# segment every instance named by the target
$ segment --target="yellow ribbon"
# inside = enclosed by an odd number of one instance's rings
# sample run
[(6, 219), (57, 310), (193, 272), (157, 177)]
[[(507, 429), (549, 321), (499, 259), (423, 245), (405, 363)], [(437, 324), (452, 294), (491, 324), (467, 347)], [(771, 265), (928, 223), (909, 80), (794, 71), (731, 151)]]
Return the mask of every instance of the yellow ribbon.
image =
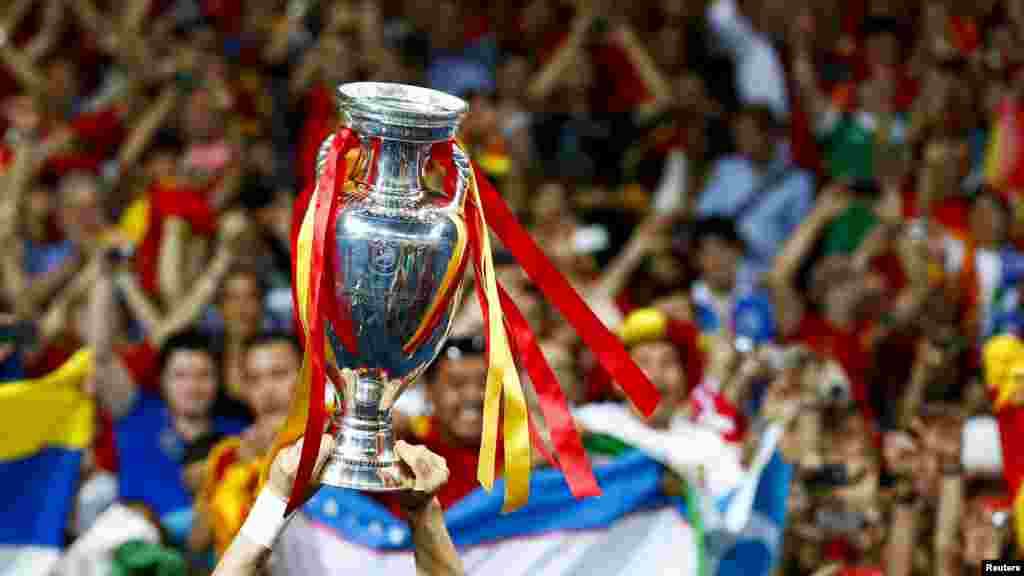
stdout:
[(489, 354), (484, 410), (484, 419), (478, 468), (478, 481), (489, 492), (494, 484), (498, 422), (501, 417), (501, 400), (504, 399), (504, 451), (505, 493), (503, 512), (515, 511), (528, 501), (531, 463), (531, 453), (526, 400), (512, 355), (504, 323), (494, 267), (488, 227), (477, 187), (475, 174), (471, 173), (469, 183), (473, 201), (478, 206), (481, 278), (488, 310)]
[[(296, 276), (294, 280), (298, 294), (298, 308), (295, 312), (299, 320), (307, 346), (288, 416), (274, 443), (269, 456), (268, 462), (272, 460), (280, 450), (299, 440), (304, 434), (309, 412), (309, 390), (312, 377), (311, 368), (311, 359), (308, 349), (310, 342), (310, 326), (308, 321), (309, 287), (310, 270), (312, 258), (314, 220), (316, 204), (316, 191), (314, 191), (302, 220), (296, 244)], [(328, 365), (337, 363), (333, 350), (325, 338), (325, 360)], [(359, 156), (358, 148), (346, 154), (346, 166), (354, 166)], [(260, 486), (266, 483), (269, 466), (265, 466), (261, 477)], [(338, 174), (339, 179), (346, 180), (353, 170), (347, 170), (345, 174)], [(350, 191), (355, 184), (345, 181), (343, 190)], [(335, 383), (338, 387), (343, 384)], [(329, 399), (331, 395), (324, 395)]]

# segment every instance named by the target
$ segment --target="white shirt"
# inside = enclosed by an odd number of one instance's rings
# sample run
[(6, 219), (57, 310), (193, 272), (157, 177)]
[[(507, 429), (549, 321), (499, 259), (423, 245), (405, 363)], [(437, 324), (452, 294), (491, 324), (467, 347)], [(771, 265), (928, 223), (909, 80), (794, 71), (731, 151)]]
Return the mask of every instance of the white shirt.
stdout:
[[(996, 293), (1002, 284), (1003, 265), (999, 252), (978, 247), (975, 252), (975, 265), (979, 282), (981, 333), (986, 335), (990, 327), (993, 315)], [(945, 246), (945, 269), (952, 273), (958, 273), (962, 270), (967, 251), (963, 241), (947, 235), (944, 242)]]
[(736, 66), (736, 82), (739, 100), (745, 104), (764, 104), (769, 106), (780, 120), (789, 117), (787, 88), (782, 60), (766, 35), (755, 30), (751, 22), (739, 13), (734, 0), (716, 0), (708, 10), (709, 23), (721, 48), (733, 58)]

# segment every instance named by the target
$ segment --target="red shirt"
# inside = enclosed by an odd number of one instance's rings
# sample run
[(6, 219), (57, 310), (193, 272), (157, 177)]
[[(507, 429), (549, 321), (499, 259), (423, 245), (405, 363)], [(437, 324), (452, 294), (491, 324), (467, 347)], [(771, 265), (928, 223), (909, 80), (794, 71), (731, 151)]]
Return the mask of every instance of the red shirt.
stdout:
[[(436, 495), (442, 509), (446, 510), (477, 489), (479, 485), (477, 478), (477, 469), (479, 458), (479, 447), (453, 446), (443, 440), (434, 419), (429, 417), (425, 426), (426, 432), (413, 439), (413, 443), (422, 445), (434, 453), (444, 458), (449, 472), (449, 477), (447, 482)], [(370, 496), (385, 506), (396, 516), (402, 516), (402, 511), (397, 500), (387, 493), (377, 493)], [(501, 476), (502, 451), (500, 436), (496, 452), (496, 477)]]
[(1024, 477), (1024, 455), (1019, 447), (1020, 438), (1024, 437), (1024, 406), (1016, 406), (1011, 404), (1004, 407), (995, 414), (998, 424), (1003, 456), (1003, 473), (1012, 494), (1016, 494)]
[(135, 259), (136, 272), (139, 276), (141, 287), (150, 294), (157, 294), (159, 285), (158, 272), (158, 264), (163, 224), (169, 218), (176, 217), (185, 219), (190, 225), (194, 234), (212, 235), (216, 230), (217, 224), (215, 213), (205, 193), (190, 188), (178, 187), (172, 184), (154, 184), (149, 188), (150, 212), (148, 227)]
[(596, 73), (593, 100), (596, 111), (618, 113), (627, 112), (634, 109), (640, 104), (650, 99), (651, 95), (635, 67), (629, 60), (625, 50), (615, 44), (609, 43), (594, 48), (590, 54), (593, 68)]
[(804, 314), (796, 332), (789, 340), (805, 344), (814, 352), (826, 358), (834, 359), (843, 368), (850, 382), (852, 396), (866, 417), (872, 422), (874, 416), (867, 390), (866, 373), (871, 365), (871, 357), (863, 342), (862, 329), (844, 330), (834, 326), (819, 316), (809, 312)]
[[(444, 441), (441, 436), (438, 426), (431, 417), (426, 435), (418, 441), (431, 451), (445, 459), (450, 475), (447, 482), (438, 493), (437, 497), (442, 507), (446, 510), (479, 487), (477, 476), (477, 470), (479, 459), (479, 447), (454, 446)], [(497, 475), (501, 473), (501, 450), (500, 445), (497, 451)]]
[(110, 151), (117, 146), (122, 136), (121, 131), (120, 111), (115, 107), (104, 110), (81, 114), (69, 124), (76, 141), (76, 149), (71, 151), (53, 156), (47, 160), (46, 167), (59, 175), (74, 171), (97, 172), (102, 164), (107, 160)]

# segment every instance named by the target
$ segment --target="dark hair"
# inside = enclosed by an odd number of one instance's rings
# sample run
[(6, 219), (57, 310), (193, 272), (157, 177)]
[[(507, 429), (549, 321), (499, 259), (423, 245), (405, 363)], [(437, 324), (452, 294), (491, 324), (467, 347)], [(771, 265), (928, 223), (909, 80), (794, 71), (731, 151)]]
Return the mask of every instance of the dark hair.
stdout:
[(487, 349), (486, 338), (480, 333), (479, 335), (453, 336), (449, 338), (441, 348), (436, 359), (428, 368), (424, 375), (428, 382), (433, 382), (440, 367), (443, 363), (469, 357), (476, 357), (483, 356)]
[(747, 116), (753, 118), (761, 129), (766, 132), (775, 133), (781, 130), (783, 126), (782, 122), (777, 118), (775, 113), (769, 105), (760, 103), (743, 105), (740, 109), (737, 118)]
[(419, 70), (426, 69), (429, 63), (428, 55), (430, 52), (430, 41), (428, 36), (421, 32), (413, 32), (400, 39), (397, 43), (396, 47), (399, 53), (400, 59), (403, 66)]
[(897, 38), (902, 38), (902, 27), (899, 20), (892, 17), (874, 15), (864, 18), (862, 26), (862, 33), (865, 38), (878, 35), (891, 35)]
[(154, 136), (149, 146), (149, 154), (151, 155), (160, 152), (174, 153), (176, 154), (180, 152), (184, 149), (184, 145), (181, 139), (173, 129), (165, 128), (158, 131)]
[(271, 330), (262, 332), (247, 339), (244, 344), (242, 349), (247, 353), (257, 347), (266, 346), (280, 343), (289, 345), (300, 357), (303, 353), (302, 345), (297, 337), (289, 333), (278, 330)]
[(170, 337), (161, 347), (158, 358), (158, 366), (161, 377), (171, 356), (176, 351), (200, 352), (207, 354), (215, 365), (215, 372), (219, 377), (221, 364), (220, 355), (212, 339), (206, 334), (197, 330), (191, 329), (177, 333)]
[(995, 202), (1008, 218), (1012, 215), (1012, 209), (1007, 199), (996, 190), (986, 185), (982, 185), (976, 192), (968, 197), (971, 206), (983, 198), (987, 198)]
[(218, 291), (217, 301), (222, 302), (225, 289), (229, 280), (237, 276), (242, 275), (250, 276), (256, 281), (258, 290), (261, 296), (265, 296), (269, 289), (266, 281), (257, 267), (252, 265), (251, 264), (236, 264), (231, 267), (225, 275)]
[(249, 211), (259, 210), (273, 204), (276, 199), (277, 192), (272, 183), (263, 178), (249, 172), (243, 179), (241, 193), (239, 196), (239, 203), (241, 207)]
[(731, 219), (719, 216), (712, 216), (698, 220), (695, 224), (693, 230), (693, 242), (695, 247), (699, 246), (700, 242), (709, 237), (716, 237), (725, 241), (743, 251), (745, 248), (745, 244), (739, 234), (733, 220)]

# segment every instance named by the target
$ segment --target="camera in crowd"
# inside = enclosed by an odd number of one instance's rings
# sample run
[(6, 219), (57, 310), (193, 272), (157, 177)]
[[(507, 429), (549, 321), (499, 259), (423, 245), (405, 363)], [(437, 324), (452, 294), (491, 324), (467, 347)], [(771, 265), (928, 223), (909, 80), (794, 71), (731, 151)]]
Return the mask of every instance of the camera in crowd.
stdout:
[(852, 401), (850, 382), (841, 366), (835, 361), (824, 359), (802, 346), (788, 346), (782, 347), (771, 344), (757, 346), (750, 337), (737, 337), (732, 345), (741, 357), (758, 353), (771, 373), (776, 374), (791, 370), (804, 370), (802, 375), (805, 391), (814, 396), (822, 405), (838, 407), (849, 406)]

